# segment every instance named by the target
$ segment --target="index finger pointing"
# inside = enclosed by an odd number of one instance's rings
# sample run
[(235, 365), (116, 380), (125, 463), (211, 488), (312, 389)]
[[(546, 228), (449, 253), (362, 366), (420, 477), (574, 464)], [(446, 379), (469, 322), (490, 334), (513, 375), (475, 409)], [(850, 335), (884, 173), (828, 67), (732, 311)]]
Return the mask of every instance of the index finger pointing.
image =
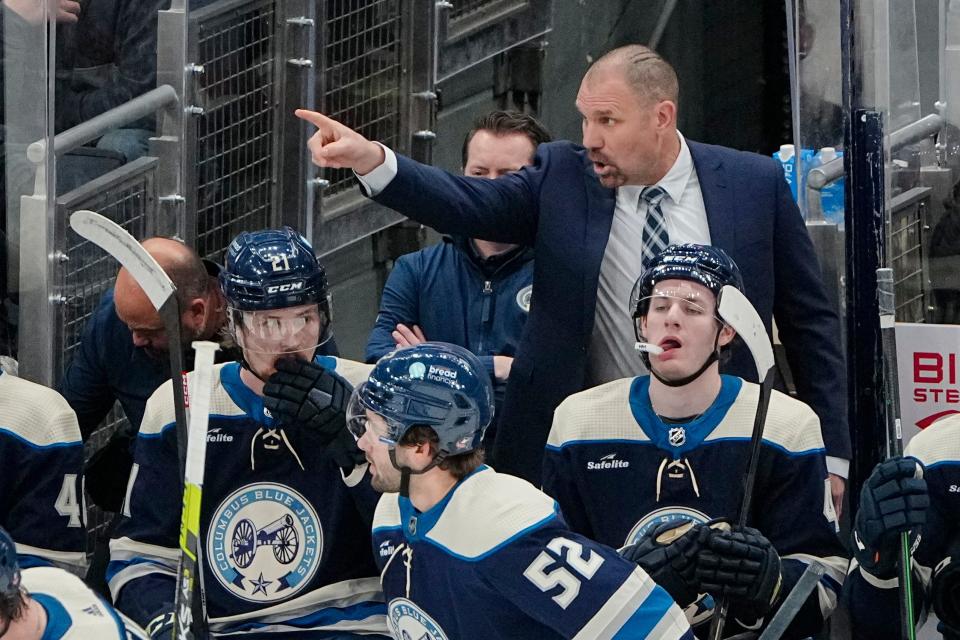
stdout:
[(318, 112), (302, 109), (297, 109), (295, 112), (295, 116), (308, 122), (321, 129), (325, 127), (329, 128), (336, 124), (336, 121)]

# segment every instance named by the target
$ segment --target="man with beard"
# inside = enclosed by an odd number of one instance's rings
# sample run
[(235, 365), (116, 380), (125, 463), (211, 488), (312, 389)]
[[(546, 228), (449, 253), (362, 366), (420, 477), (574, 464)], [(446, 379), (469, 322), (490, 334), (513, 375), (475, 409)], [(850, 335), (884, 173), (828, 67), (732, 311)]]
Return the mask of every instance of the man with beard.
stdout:
[[(120, 269), (114, 288), (104, 295), (99, 306), (85, 325), (82, 339), (75, 351), (58, 389), (76, 413), (83, 441), (87, 440), (118, 401), (130, 424), (129, 430), (120, 428), (87, 464), (87, 487), (94, 503), (108, 511), (116, 512), (120, 508), (132, 459), (132, 443), (142, 418), (146, 401), (161, 384), (170, 378), (168, 339), (159, 315), (142, 289), (125, 269)], [(185, 346), (192, 340), (216, 340), (225, 322), (225, 305), (215, 279), (218, 268), (211, 263), (206, 263), (189, 247), (177, 240), (157, 237), (146, 240), (141, 244), (154, 257), (176, 287), (181, 309), (181, 330)], [(229, 352), (221, 351), (221, 357), (230, 358)], [(184, 366), (191, 368), (188, 358)]]
[[(370, 524), (376, 499), (355, 443), (345, 428), (344, 413), (353, 383), (363, 379), (371, 366), (317, 354), (331, 334), (326, 275), (307, 240), (289, 228), (240, 234), (230, 245), (219, 281), (226, 301), (229, 331), (241, 352), (240, 361), (215, 366), (207, 441), (206, 472), (200, 516), (205, 614), (211, 638), (243, 630), (246, 638), (285, 632), (298, 638), (366, 638), (385, 631), (382, 599), (370, 551)], [(116, 607), (147, 628), (153, 638), (169, 637), (173, 615), (181, 502), (172, 382), (168, 381), (149, 398), (139, 432), (125, 506), (110, 546), (109, 585)], [(288, 419), (287, 403), (299, 402), (296, 421)], [(317, 445), (326, 432), (341, 435)], [(315, 410), (310, 420), (302, 421), (308, 406)], [(302, 389), (296, 383), (309, 379)]]

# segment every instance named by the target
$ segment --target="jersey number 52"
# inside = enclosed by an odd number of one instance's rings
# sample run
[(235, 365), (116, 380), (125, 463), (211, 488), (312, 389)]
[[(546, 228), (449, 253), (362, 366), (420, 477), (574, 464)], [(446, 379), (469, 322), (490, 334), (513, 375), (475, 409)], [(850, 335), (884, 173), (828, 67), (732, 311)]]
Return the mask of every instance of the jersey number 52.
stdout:
[[(604, 562), (604, 558), (590, 549), (585, 559), (582, 544), (563, 537), (556, 537), (548, 543), (547, 550), (540, 553), (522, 574), (539, 589), (544, 592), (559, 586), (563, 589), (551, 598), (563, 609), (566, 609), (579, 593), (582, 579), (590, 580)], [(545, 570), (552, 565), (557, 565), (551, 571)], [(565, 563), (570, 569), (560, 563)]]

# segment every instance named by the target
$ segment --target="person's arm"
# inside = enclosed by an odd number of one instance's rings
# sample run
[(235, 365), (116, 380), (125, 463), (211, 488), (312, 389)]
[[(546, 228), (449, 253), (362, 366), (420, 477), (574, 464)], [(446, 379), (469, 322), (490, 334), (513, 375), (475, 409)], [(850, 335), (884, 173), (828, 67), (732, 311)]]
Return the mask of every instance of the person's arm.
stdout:
[(154, 626), (173, 610), (179, 552), (178, 535), (182, 501), (178, 491), (180, 486), (172, 398), (172, 384), (168, 381), (158, 389), (148, 401), (137, 442), (124, 508), (110, 543), (110, 560), (107, 571), (107, 578), (115, 606), (144, 627)]
[(385, 284), (376, 321), (366, 346), (365, 361), (372, 364), (387, 353), (394, 350), (396, 346), (392, 333), (400, 323), (411, 325), (419, 323), (419, 294), (420, 280), (415, 265), (417, 254), (399, 257)]
[[(814, 410), (820, 419), (827, 456), (849, 461), (851, 446), (847, 420), (845, 360), (840, 345), (840, 327), (838, 314), (828, 299), (813, 245), (802, 218), (778, 164), (771, 162), (771, 177), (777, 184), (777, 206), (773, 245), (775, 287), (774, 314), (780, 338), (797, 388), (798, 396)], [(830, 472), (837, 474), (843, 470), (833, 467)]]
[(117, 19), (116, 42), (112, 43), (112, 49), (118, 53), (115, 62), (117, 72), (115, 80), (99, 88), (78, 92), (73, 90), (65, 83), (58, 83), (56, 93), (58, 124), (64, 128), (69, 128), (122, 104), (156, 87), (157, 20), (159, 11), (169, 4), (169, 0), (139, 0), (125, 3)]
[[(769, 445), (763, 448), (758, 478), (765, 478), (762, 486), (758, 486), (750, 524), (760, 530), (773, 545), (780, 557), (783, 583), (780, 592), (780, 600), (765, 618), (768, 622), (784, 599), (800, 578), (810, 561), (816, 561), (826, 569), (825, 575), (805, 603), (784, 636), (788, 638), (803, 638), (817, 633), (836, 606), (848, 562), (846, 553), (838, 536), (837, 518), (834, 511), (816, 416), (804, 406), (801, 417), (790, 417), (790, 431), (797, 435), (784, 451)], [(744, 620), (748, 625), (754, 621)]]
[(113, 304), (101, 302), (101, 305), (85, 326), (81, 340), (74, 352), (73, 357), (57, 389), (75, 412), (82, 437), (84, 442), (101, 423), (114, 405), (116, 397), (110, 388), (102, 350), (109, 338), (105, 329), (106, 318), (104, 304)]
[(318, 128), (308, 143), (313, 162), (321, 167), (348, 168), (355, 171), (361, 180), (386, 162), (389, 155), (397, 161), (397, 175), (385, 179), (386, 186), (373, 198), (378, 202), (444, 233), (454, 233), (495, 241), (533, 246), (539, 214), (538, 205), (539, 184), (549, 163), (548, 145), (540, 145), (533, 166), (494, 180), (458, 176), (397, 155), (338, 122), (316, 112), (298, 110), (295, 114)]
[(55, 565), (75, 572), (86, 567), (86, 533), (82, 483), (83, 449), (74, 413), (58, 398), (59, 409), (50, 412), (40, 406), (33, 409), (39, 414), (44, 415), (42, 429), (50, 437), (42, 443), (32, 443), (4, 434), (0, 438), (0, 445), (5, 463), (3, 492), (15, 498), (2, 524), (16, 541), (21, 566)]
[(495, 592), (503, 596), (530, 617), (553, 630), (563, 638), (585, 637), (649, 638), (653, 640), (693, 640), (693, 635), (682, 612), (666, 592), (635, 564), (622, 558), (613, 550), (563, 528), (558, 518), (551, 522), (522, 536), (478, 564), (477, 570), (482, 580)]

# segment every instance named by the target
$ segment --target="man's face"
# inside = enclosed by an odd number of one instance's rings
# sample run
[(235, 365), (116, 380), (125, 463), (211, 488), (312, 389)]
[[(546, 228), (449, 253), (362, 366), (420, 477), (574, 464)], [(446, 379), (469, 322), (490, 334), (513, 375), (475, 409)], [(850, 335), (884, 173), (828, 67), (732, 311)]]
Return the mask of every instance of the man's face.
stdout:
[[(380, 439), (388, 434), (388, 428), (384, 418), (368, 409), (366, 413), (367, 418), (366, 429), (358, 441), (358, 446), (364, 453), (369, 464), (369, 471), (371, 475), (371, 486), (380, 493), (390, 493), (399, 491), (400, 487), (401, 473), (391, 462), (389, 452), (390, 446)], [(405, 448), (397, 446), (396, 455), (399, 462), (402, 458)]]
[(718, 330), (722, 329), (718, 344), (723, 347), (733, 339), (734, 331), (719, 322), (715, 315), (716, 297), (707, 287), (687, 280), (663, 280), (655, 286), (653, 295), (649, 302), (647, 314), (641, 321), (642, 333), (646, 341), (665, 349), (661, 355), (650, 355), (651, 366), (663, 377), (670, 379), (680, 379), (696, 372), (713, 352)]
[(262, 379), (266, 379), (276, 371), (276, 362), (282, 357), (292, 357), (307, 361), (312, 358), (320, 339), (324, 322), (317, 304), (309, 304), (275, 310), (240, 312), (242, 318), (236, 327), (237, 339), (246, 360), (252, 370)]
[(0, 620), (0, 640), (42, 640), (46, 627), (46, 619), (42, 612), (42, 607), (37, 601), (32, 599), (29, 595), (25, 595), (22, 611), (16, 620)]
[(486, 130), (479, 130), (472, 136), (467, 149), (467, 162), (464, 168), (464, 175), (494, 179), (502, 175), (520, 170), (524, 166), (532, 162), (535, 151), (534, 143), (523, 133), (510, 133), (498, 135)]
[(576, 102), (577, 109), (581, 113), (583, 142), (594, 169), (603, 186), (613, 188), (626, 184), (646, 185), (653, 184), (662, 177), (665, 151), (663, 142), (664, 126), (672, 133), (673, 107), (665, 108), (670, 102), (656, 102), (640, 96), (632, 89), (617, 71), (598, 69), (588, 73), (581, 83)]
[[(131, 333), (133, 344), (155, 358), (165, 358), (169, 350), (169, 339), (162, 320), (147, 296), (131, 277), (125, 271), (121, 271), (117, 278), (114, 296), (114, 303), (118, 318), (127, 326)], [(180, 315), (181, 333), (185, 343), (189, 346), (189, 340), (199, 337), (204, 323), (206, 303), (203, 299), (198, 298), (191, 301)]]

